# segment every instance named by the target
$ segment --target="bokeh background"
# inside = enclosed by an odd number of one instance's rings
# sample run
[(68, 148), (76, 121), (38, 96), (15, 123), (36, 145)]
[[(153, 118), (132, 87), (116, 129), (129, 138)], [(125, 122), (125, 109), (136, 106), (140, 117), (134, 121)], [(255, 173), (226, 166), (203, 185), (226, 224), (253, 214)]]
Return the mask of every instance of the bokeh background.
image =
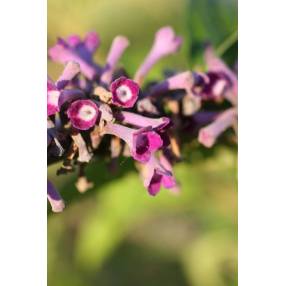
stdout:
[[(200, 146), (197, 141), (193, 140), (185, 144), (183, 152), (184, 161), (176, 165), (175, 174), (182, 187), (182, 195), (174, 196), (164, 189), (155, 198), (148, 195), (142, 184), (131, 159), (121, 158), (119, 175), (113, 176), (107, 170), (106, 162), (99, 157), (87, 168), (87, 176), (94, 184), (94, 188), (83, 195), (78, 193), (74, 186), (76, 175), (55, 177), (57, 164), (48, 167), (48, 174), (66, 201), (66, 210), (60, 214), (54, 214), (48, 211), (48, 286), (55, 286), (214, 286), (237, 285), (237, 151), (235, 147), (224, 144), (222, 139), (213, 149), (208, 150)], [(103, 64), (113, 37), (119, 34), (127, 36), (131, 43), (121, 61), (130, 74), (134, 73), (148, 51), (156, 30), (165, 25), (172, 25), (177, 33), (184, 37), (183, 47), (178, 54), (162, 60), (150, 73), (149, 78), (161, 79), (163, 69), (203, 69), (202, 47), (207, 42), (211, 42), (220, 56), (231, 66), (235, 64), (237, 57), (237, 1), (232, 0), (48, 0), (48, 46), (54, 45), (57, 37), (75, 33), (83, 35), (88, 31), (95, 30), (100, 34), (102, 44), (94, 57), (99, 63)], [(55, 80), (63, 66), (48, 61), (48, 73)]]

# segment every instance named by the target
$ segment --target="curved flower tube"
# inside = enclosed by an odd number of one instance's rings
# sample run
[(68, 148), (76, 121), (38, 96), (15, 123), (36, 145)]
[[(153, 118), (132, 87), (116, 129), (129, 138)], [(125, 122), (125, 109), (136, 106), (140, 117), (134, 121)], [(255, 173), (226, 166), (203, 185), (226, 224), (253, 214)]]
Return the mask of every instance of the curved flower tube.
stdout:
[(112, 79), (112, 76), (119, 60), (127, 47), (129, 46), (129, 42), (127, 38), (123, 36), (116, 36), (113, 41), (109, 52), (107, 57), (106, 64), (103, 70), (101, 75), (100, 80), (103, 84), (109, 85)]
[(142, 84), (144, 79), (149, 71), (152, 67), (154, 65), (162, 58), (173, 53), (177, 52), (180, 47), (182, 43), (182, 38), (176, 35), (174, 31), (171, 27), (168, 26), (160, 28), (155, 35), (155, 38), (152, 47), (150, 51), (137, 71), (133, 79), (140, 85)]
[(134, 159), (138, 161), (143, 163), (148, 162), (152, 154), (153, 153), (162, 147), (163, 143), (162, 139), (156, 132), (152, 130), (152, 127), (147, 127), (136, 130), (119, 124), (111, 123), (107, 123), (102, 132), (102, 134), (107, 134), (114, 135), (120, 138), (127, 143), (129, 147), (131, 155)]
[(125, 111), (121, 111), (121, 112), (115, 115), (117, 119), (126, 124), (130, 124), (137, 127), (145, 127), (150, 126), (154, 129), (158, 130), (162, 130), (170, 124), (170, 119), (167, 117), (154, 118), (150, 118), (145, 116), (130, 112)]
[(170, 189), (174, 188), (176, 186), (176, 182), (171, 172), (165, 168), (164, 167), (158, 160), (154, 155), (152, 155), (149, 160), (146, 164), (142, 164), (141, 168), (141, 173), (143, 180), (143, 184), (145, 188), (147, 188), (149, 194), (153, 196), (155, 196), (160, 190), (161, 186), (166, 187), (164, 188)]
[(189, 70), (184, 72), (180, 73), (168, 78), (165, 80), (153, 86), (148, 94), (148, 96), (155, 96), (160, 95), (169, 91), (175, 90), (179, 90), (181, 89), (186, 91), (186, 93), (190, 93), (194, 83), (194, 79), (192, 74)]
[(200, 130), (198, 139), (200, 143), (209, 148), (213, 146), (215, 143), (217, 139), (221, 134), (223, 132), (230, 127), (236, 123), (237, 119), (237, 109), (235, 108), (231, 108), (221, 113), (212, 123), (201, 129)]

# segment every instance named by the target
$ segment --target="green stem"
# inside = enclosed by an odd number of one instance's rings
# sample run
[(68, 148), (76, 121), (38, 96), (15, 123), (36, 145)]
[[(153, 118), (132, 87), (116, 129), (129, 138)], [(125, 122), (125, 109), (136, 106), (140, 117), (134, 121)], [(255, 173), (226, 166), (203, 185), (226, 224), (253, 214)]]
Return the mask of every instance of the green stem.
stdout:
[(216, 50), (216, 54), (221, 57), (237, 40), (238, 38), (238, 31), (236, 30), (221, 43)]

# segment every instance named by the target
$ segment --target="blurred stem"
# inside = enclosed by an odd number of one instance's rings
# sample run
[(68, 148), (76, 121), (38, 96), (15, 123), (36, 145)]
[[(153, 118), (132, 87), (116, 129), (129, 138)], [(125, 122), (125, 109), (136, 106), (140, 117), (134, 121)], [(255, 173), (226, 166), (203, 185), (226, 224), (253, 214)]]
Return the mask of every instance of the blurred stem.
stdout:
[(236, 30), (221, 43), (216, 50), (217, 55), (220, 57), (237, 41), (238, 37), (238, 31)]

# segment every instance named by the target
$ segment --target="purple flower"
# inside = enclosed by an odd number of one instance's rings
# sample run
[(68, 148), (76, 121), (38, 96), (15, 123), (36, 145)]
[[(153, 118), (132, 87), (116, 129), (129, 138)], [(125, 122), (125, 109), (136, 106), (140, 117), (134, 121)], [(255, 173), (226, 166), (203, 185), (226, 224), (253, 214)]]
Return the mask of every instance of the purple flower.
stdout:
[(58, 213), (58, 212), (62, 212), (65, 207), (65, 204), (59, 193), (57, 191), (53, 185), (50, 181), (47, 181), (47, 196), (49, 201), (52, 208), (52, 211)]
[[(173, 194), (179, 194), (181, 191), (180, 187), (176, 180), (174, 176), (173, 175), (171, 176), (165, 176), (164, 181), (165, 187), (170, 190)], [(173, 168), (171, 163), (167, 157), (163, 154), (160, 154), (159, 159), (160, 164), (168, 171), (172, 174), (173, 174)]]
[(93, 54), (99, 44), (99, 39), (96, 33), (93, 32), (88, 34), (84, 40), (82, 41), (79, 36), (75, 35), (70, 36), (66, 41), (63, 39), (59, 38), (55, 46), (51, 47), (48, 51), (49, 56), (53, 61), (58, 62), (64, 64), (69, 61), (75, 61), (80, 65), (81, 71), (88, 79), (92, 80), (100, 71), (100, 67), (93, 62)]
[(152, 155), (149, 160), (146, 164), (142, 164), (141, 168), (142, 166), (141, 174), (143, 178), (143, 182), (144, 186), (148, 191), (150, 195), (155, 196), (160, 190), (161, 186), (162, 186), (168, 189), (174, 188), (176, 186), (176, 182), (171, 172), (168, 170)]
[(101, 75), (100, 80), (103, 84), (109, 85), (112, 80), (112, 75), (115, 69), (118, 62), (126, 48), (129, 46), (129, 42), (127, 38), (123, 36), (116, 36), (113, 41), (107, 57), (106, 64)]
[(170, 119), (167, 117), (154, 118), (150, 118), (145, 116), (130, 112), (124, 111), (119, 112), (121, 113), (116, 114), (117, 119), (121, 121), (126, 124), (130, 124), (137, 127), (145, 127), (150, 126), (154, 129), (159, 130), (165, 129), (170, 123)]
[(235, 108), (231, 108), (221, 113), (212, 123), (201, 129), (200, 130), (198, 139), (200, 143), (209, 148), (213, 146), (220, 134), (230, 127), (236, 123), (237, 119), (237, 109)]
[(107, 123), (103, 131), (103, 134), (109, 134), (114, 135), (120, 138), (128, 144), (132, 157), (136, 160), (144, 163), (148, 161), (153, 153), (162, 147), (163, 143), (162, 138), (154, 131), (153, 131), (151, 126), (143, 128), (136, 130), (119, 124)]
[(52, 80), (48, 78), (47, 85), (47, 112), (48, 116), (52, 115), (58, 112), (59, 112), (60, 108), (59, 103), (60, 97), (63, 90), (70, 82), (80, 71), (79, 65), (77, 63), (73, 62), (68, 62), (58, 80), (54, 84)]
[(212, 47), (208, 46), (205, 51), (205, 59), (208, 69), (207, 75), (209, 79), (209, 83), (207, 84), (203, 93), (207, 94), (211, 94), (215, 98), (219, 98), (224, 97), (229, 100), (232, 104), (237, 105), (238, 84), (237, 77), (233, 71), (219, 58), (215, 54)]
[(93, 101), (89, 100), (75, 100), (70, 106), (67, 111), (67, 115), (70, 120), (72, 125), (76, 128), (80, 130), (87, 130), (95, 125), (96, 122), (99, 116), (99, 110), (97, 106)]
[(60, 92), (55, 85), (50, 79), (48, 79), (47, 84), (47, 115), (49, 116), (59, 112), (58, 101), (59, 100)]
[(145, 77), (154, 64), (164, 57), (173, 53), (177, 52), (182, 43), (182, 38), (177, 36), (172, 28), (167, 26), (162, 28), (157, 31), (152, 47), (150, 51), (137, 71), (133, 79), (141, 85)]
[(115, 105), (120, 106), (126, 108), (132, 108), (137, 100), (139, 92), (139, 86), (133, 81), (125, 77), (121, 77), (111, 83), (110, 88), (110, 89), (112, 93), (112, 103)]
[(172, 90), (184, 90), (187, 92), (185, 93), (190, 93), (194, 83), (194, 79), (192, 74), (189, 70), (184, 72), (180, 73), (168, 78), (165, 80), (153, 86), (150, 91), (148, 95), (151, 96), (162, 95), (160, 94), (165, 93)]

